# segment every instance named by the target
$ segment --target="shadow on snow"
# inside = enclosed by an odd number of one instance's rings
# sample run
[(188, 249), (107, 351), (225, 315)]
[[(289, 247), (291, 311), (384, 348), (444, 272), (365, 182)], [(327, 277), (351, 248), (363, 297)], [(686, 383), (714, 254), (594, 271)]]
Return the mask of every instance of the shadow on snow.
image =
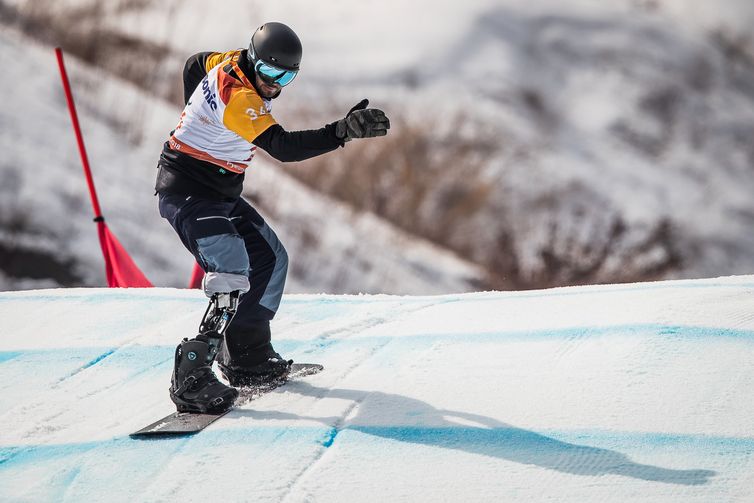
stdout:
[[(297, 380), (286, 385), (286, 391), (318, 398), (333, 398), (353, 401), (354, 415), (347, 422), (340, 417), (305, 417), (283, 412), (268, 412), (240, 409), (231, 413), (257, 419), (290, 420), (313, 419), (332, 427), (323, 443), (325, 447), (332, 446), (341, 430), (350, 430), (388, 439), (473, 453), (577, 475), (594, 476), (614, 474), (648, 481), (684, 485), (704, 485), (717, 472), (702, 469), (678, 470), (637, 463), (620, 452), (566, 442), (501, 422), (489, 417), (456, 411), (438, 409), (423, 401), (395, 394), (336, 388), (320, 388)], [(392, 426), (397, 423), (409, 426)], [(396, 416), (402, 416), (398, 422)]]

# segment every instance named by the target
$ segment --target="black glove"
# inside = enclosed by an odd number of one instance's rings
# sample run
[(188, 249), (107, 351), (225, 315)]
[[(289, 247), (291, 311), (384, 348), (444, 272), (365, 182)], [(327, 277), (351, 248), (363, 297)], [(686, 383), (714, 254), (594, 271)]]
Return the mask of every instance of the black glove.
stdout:
[(335, 132), (337, 137), (345, 142), (355, 138), (367, 138), (387, 135), (387, 131), (390, 127), (390, 123), (384, 112), (378, 109), (368, 109), (369, 99), (364, 99), (351, 109), (345, 118), (335, 122), (336, 128)]

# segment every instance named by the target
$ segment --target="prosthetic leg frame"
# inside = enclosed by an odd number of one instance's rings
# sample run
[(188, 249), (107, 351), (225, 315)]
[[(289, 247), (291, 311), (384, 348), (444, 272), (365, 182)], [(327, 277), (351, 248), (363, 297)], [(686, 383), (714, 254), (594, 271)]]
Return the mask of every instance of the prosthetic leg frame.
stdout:
[(237, 309), (240, 292), (236, 291), (229, 293), (214, 293), (199, 328), (199, 335), (191, 340), (185, 339), (176, 347), (175, 366), (170, 391), (170, 395), (179, 412), (195, 412), (204, 413), (226, 409), (232, 406), (238, 396), (238, 391), (220, 382), (212, 371), (212, 365), (222, 345), (225, 332)]

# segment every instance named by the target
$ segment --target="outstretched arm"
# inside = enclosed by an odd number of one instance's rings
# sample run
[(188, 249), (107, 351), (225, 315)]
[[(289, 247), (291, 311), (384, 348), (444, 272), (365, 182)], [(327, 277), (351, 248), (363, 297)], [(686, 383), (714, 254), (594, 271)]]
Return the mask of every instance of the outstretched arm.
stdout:
[(335, 124), (333, 123), (316, 130), (307, 130), (290, 132), (285, 130), (278, 124), (271, 126), (256, 138), (253, 143), (276, 159), (283, 162), (292, 162), (305, 160), (331, 151), (343, 145), (343, 140), (337, 138), (335, 132)]
[(290, 132), (286, 131), (278, 124), (271, 126), (253, 140), (254, 144), (267, 152), (276, 159), (283, 162), (300, 161), (329, 152), (341, 146), (352, 139), (372, 137), (385, 135), (390, 126), (389, 121), (383, 111), (376, 109), (366, 109), (369, 101), (365, 99), (351, 109), (345, 118), (315, 130), (296, 131)]

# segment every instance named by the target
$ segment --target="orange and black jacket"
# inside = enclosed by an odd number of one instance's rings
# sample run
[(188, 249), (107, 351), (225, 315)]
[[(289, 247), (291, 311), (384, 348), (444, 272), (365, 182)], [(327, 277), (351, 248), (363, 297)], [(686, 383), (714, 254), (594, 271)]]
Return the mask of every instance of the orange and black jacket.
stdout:
[[(328, 124), (320, 129), (290, 132), (285, 130), (269, 115), (255, 121), (257, 129), (249, 123), (248, 130), (242, 130), (246, 123), (237, 112), (232, 123), (224, 121), (232, 129), (231, 136), (237, 133), (236, 140), (249, 142), (250, 153), (245, 165), (228, 162), (226, 167), (223, 161), (180, 141), (181, 128), (189, 108), (192, 95), (197, 91), (197, 99), (203, 98), (197, 87), (203, 85), (206, 90), (208, 73), (222, 82), (222, 89), (217, 89), (220, 95), (238, 91), (242, 98), (261, 105), (261, 113), (270, 110), (270, 100), (262, 100), (255, 89), (253, 69), (249, 68), (246, 58), (246, 49), (223, 53), (205, 52), (195, 54), (187, 60), (183, 72), (185, 109), (179, 125), (171, 134), (170, 140), (165, 143), (158, 164), (158, 174), (155, 188), (157, 192), (178, 194), (215, 199), (239, 198), (243, 187), (244, 171), (253, 156), (254, 151), (258, 146), (276, 159), (283, 162), (300, 161), (332, 151), (345, 143), (335, 135), (335, 123)], [(209, 123), (213, 119), (199, 113), (199, 120)], [(239, 109), (237, 99), (233, 101), (234, 110)], [(216, 99), (215, 93), (204, 97)], [(253, 118), (258, 119), (256, 111)]]

